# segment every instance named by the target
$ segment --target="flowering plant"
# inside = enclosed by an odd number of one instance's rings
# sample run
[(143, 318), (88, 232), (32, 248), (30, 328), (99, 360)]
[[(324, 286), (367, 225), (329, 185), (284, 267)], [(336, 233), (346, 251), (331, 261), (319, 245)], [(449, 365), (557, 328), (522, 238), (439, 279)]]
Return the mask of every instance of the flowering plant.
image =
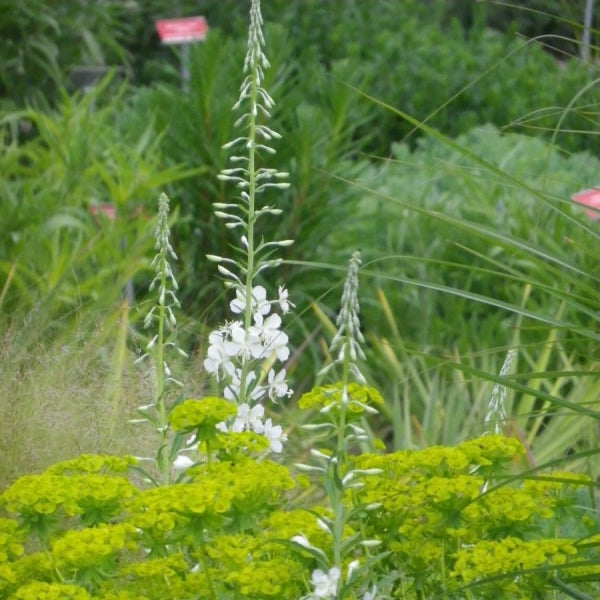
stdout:
[(269, 144), (282, 136), (266, 125), (260, 123), (261, 118), (268, 118), (275, 103), (262, 84), (269, 63), (263, 51), (262, 19), (259, 2), (252, 2), (247, 51), (243, 69), (246, 74), (234, 110), (245, 107), (245, 111), (235, 123), (244, 133), (226, 145), (225, 149), (238, 148), (243, 152), (230, 158), (234, 166), (223, 171), (219, 177), (236, 185), (239, 195), (235, 203), (215, 203), (215, 215), (225, 221), (225, 227), (239, 233), (240, 260), (211, 255), (209, 259), (218, 264), (218, 271), (225, 279), (225, 285), (236, 293), (229, 305), (236, 318), (210, 333), (205, 369), (222, 385), (224, 397), (238, 405), (237, 414), (232, 423), (220, 423), (221, 431), (251, 431), (269, 438), (271, 452), (281, 452), (286, 437), (280, 425), (273, 425), (271, 418), (264, 420), (264, 407), (260, 402), (268, 398), (273, 401), (290, 396), (292, 392), (287, 386), (285, 368), (277, 370), (273, 365), (284, 362), (289, 358), (288, 337), (281, 329), (282, 319), (272, 308), (276, 305), (284, 316), (293, 306), (284, 287), (280, 285), (277, 300), (268, 300), (266, 288), (256, 282), (258, 276), (267, 269), (279, 265), (282, 260), (268, 258), (274, 249), (291, 245), (293, 240), (257, 241), (257, 224), (263, 216), (281, 214), (282, 209), (266, 204), (258, 206), (259, 196), (269, 190), (287, 189), (287, 173), (258, 165), (263, 155), (276, 152)]
[[(263, 215), (280, 213), (279, 207), (256, 204), (259, 194), (286, 186), (284, 173), (257, 165), (273, 149), (266, 143), (279, 136), (258, 119), (267, 116), (274, 102), (262, 86), (266, 66), (259, 0), (252, 0), (249, 42), (238, 106), (248, 105), (238, 122), (245, 132), (227, 147), (241, 146), (245, 154), (231, 157), (236, 166), (222, 173), (222, 179), (236, 183), (240, 202), (216, 204), (216, 212), (227, 228), (240, 233), (240, 260), (211, 256), (233, 297), (229, 305), (234, 318), (210, 333), (204, 368), (215, 380), (219, 393), (199, 399), (171, 400), (168, 390), (179, 386), (166, 361), (167, 350), (177, 349), (174, 338), (177, 283), (168, 260), (176, 258), (168, 240), (168, 198), (160, 196), (154, 283), (159, 299), (145, 323), (156, 328), (144, 354), (153, 359), (156, 387), (152, 403), (138, 408), (143, 421), (151, 423), (160, 437), (155, 463), (159, 476), (140, 480), (140, 460), (129, 457), (83, 456), (57, 464), (42, 473), (18, 479), (0, 495), (0, 600), (282, 600), (366, 600), (407, 599), (576, 598), (590, 600), (599, 590), (600, 540), (597, 515), (581, 502), (581, 492), (598, 486), (587, 477), (561, 473), (513, 475), (510, 468), (526, 451), (519, 441), (490, 430), (506, 417), (502, 387), (495, 388), (484, 425), (490, 432), (456, 446), (386, 452), (384, 444), (372, 438), (368, 421), (386, 401), (366, 383), (360, 367), (365, 345), (359, 322), (358, 278), (362, 261), (358, 252), (350, 258), (335, 335), (330, 346), (333, 359), (319, 374), (332, 379), (300, 397), (299, 406), (313, 415), (304, 428), (318, 435), (307, 462), (286, 467), (283, 428), (265, 416), (264, 401), (290, 397), (285, 365), (290, 353), (281, 318), (293, 307), (284, 286), (271, 298), (258, 276), (281, 262), (270, 253), (291, 241), (259, 242), (255, 226)], [(510, 351), (501, 375), (507, 375), (514, 354)]]

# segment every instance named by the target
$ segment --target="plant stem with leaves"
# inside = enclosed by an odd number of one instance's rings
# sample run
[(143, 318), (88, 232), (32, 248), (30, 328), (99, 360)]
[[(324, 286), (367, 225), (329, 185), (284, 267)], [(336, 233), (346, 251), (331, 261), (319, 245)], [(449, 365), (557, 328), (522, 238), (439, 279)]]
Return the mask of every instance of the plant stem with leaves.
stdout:
[[(358, 442), (368, 440), (366, 430), (355, 421), (366, 413), (373, 414), (379, 412), (366, 402), (383, 403), (378, 393), (365, 385), (365, 379), (357, 364), (358, 359), (365, 359), (361, 346), (365, 341), (360, 331), (358, 293), (358, 274), (361, 263), (360, 253), (356, 251), (350, 259), (342, 297), (342, 305), (336, 322), (337, 330), (329, 348), (334, 360), (320, 372), (320, 376), (328, 374), (338, 367), (341, 371), (341, 380), (332, 385), (320, 386), (302, 397), (299, 403), (301, 407), (321, 406), (319, 413), (325, 419), (325, 423), (309, 424), (306, 429), (330, 431), (335, 440), (333, 452), (312, 449), (311, 454), (319, 462), (319, 466), (298, 464), (300, 470), (321, 475), (332, 513), (332, 518), (322, 516), (318, 520), (319, 526), (330, 534), (331, 540), (330, 554), (325, 548), (316, 548), (302, 535), (293, 537), (292, 541), (313, 554), (323, 568), (314, 570), (311, 577), (313, 591), (304, 600), (330, 599), (341, 600), (351, 588), (359, 582), (363, 588), (368, 575), (358, 559), (350, 560), (355, 554), (357, 546), (365, 548), (378, 545), (378, 540), (351, 541), (345, 530), (350, 523), (351, 511), (346, 508), (350, 491), (361, 484), (355, 481), (356, 475), (370, 475), (380, 471), (353, 470), (349, 458), (349, 449)], [(364, 591), (363, 600), (375, 599), (376, 587)], [(362, 507), (366, 511), (374, 507)]]
[(171, 480), (172, 459), (173, 448), (170, 449), (168, 419), (169, 407), (167, 401), (166, 387), (170, 384), (180, 387), (181, 383), (173, 378), (165, 356), (166, 349), (172, 348), (185, 357), (186, 354), (172, 342), (167, 340), (167, 330), (173, 330), (177, 324), (173, 308), (179, 308), (180, 304), (176, 296), (178, 286), (169, 261), (178, 259), (170, 242), (170, 234), (168, 221), (169, 213), (169, 199), (163, 192), (159, 199), (157, 226), (155, 232), (155, 248), (157, 252), (151, 264), (155, 271), (155, 276), (150, 285), (150, 291), (157, 289), (158, 300), (145, 317), (144, 326), (149, 329), (154, 323), (157, 331), (146, 347), (146, 352), (141, 358), (153, 357), (155, 380), (155, 401), (151, 404), (139, 407), (138, 411), (143, 417), (142, 421), (149, 421), (155, 428), (160, 438), (156, 461), (160, 482), (167, 486)]
[(265, 156), (276, 152), (268, 143), (282, 136), (261, 122), (269, 117), (274, 101), (263, 86), (264, 70), (270, 66), (262, 48), (265, 42), (262, 31), (262, 19), (259, 0), (252, 0), (247, 51), (244, 63), (245, 78), (240, 89), (240, 97), (232, 109), (237, 110), (244, 107), (245, 111), (235, 124), (244, 133), (225, 145), (224, 149), (239, 148), (242, 152), (231, 157), (232, 167), (222, 171), (218, 178), (235, 184), (239, 193), (237, 202), (215, 203), (215, 215), (224, 220), (226, 229), (239, 232), (238, 252), (242, 258), (238, 260), (212, 255), (207, 257), (218, 265), (218, 271), (225, 279), (226, 287), (235, 291), (236, 298), (230, 302), (231, 311), (241, 318), (224, 325), (210, 334), (205, 369), (215, 377), (222, 388), (224, 397), (238, 405), (238, 413), (233, 422), (219, 424), (222, 429), (240, 432), (247, 430), (268, 436), (272, 452), (280, 452), (285, 436), (280, 426), (273, 426), (270, 418), (263, 422), (264, 408), (260, 402), (267, 398), (274, 400), (291, 395), (287, 385), (285, 369), (275, 370), (272, 364), (286, 361), (289, 355), (287, 334), (280, 330), (281, 317), (271, 309), (277, 304), (282, 314), (287, 313), (292, 305), (284, 287), (280, 287), (277, 300), (268, 300), (266, 289), (255, 280), (263, 270), (280, 265), (281, 258), (269, 259), (271, 250), (291, 245), (292, 240), (270, 241), (257, 241), (257, 222), (265, 215), (280, 215), (283, 209), (267, 204), (258, 205), (258, 197), (268, 190), (282, 190), (288, 187), (287, 174), (276, 169), (259, 166)]

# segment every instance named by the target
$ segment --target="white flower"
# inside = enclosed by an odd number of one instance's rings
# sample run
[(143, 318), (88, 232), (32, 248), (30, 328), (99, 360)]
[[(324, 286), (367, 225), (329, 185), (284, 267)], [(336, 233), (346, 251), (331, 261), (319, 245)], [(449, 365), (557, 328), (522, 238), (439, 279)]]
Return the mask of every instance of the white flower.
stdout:
[[(249, 328), (252, 335), (260, 339), (263, 345), (263, 353), (260, 357), (265, 358), (274, 352), (278, 359), (283, 362), (289, 357), (288, 338), (287, 334), (279, 330), (281, 323), (281, 317), (275, 313), (264, 319), (258, 313), (255, 317), (255, 325)], [(259, 358), (259, 356), (254, 357)]]
[(207, 356), (203, 364), (206, 371), (214, 375), (218, 381), (225, 376), (232, 366), (229, 355), (226, 350), (225, 345), (225, 330), (221, 329), (210, 333), (209, 338), (209, 347), (207, 351)]
[(303, 535), (296, 535), (291, 538), (291, 542), (292, 541), (300, 545), (305, 548), (313, 548), (307, 538)]
[(247, 430), (258, 431), (263, 429), (262, 419), (264, 415), (264, 408), (262, 405), (258, 404), (251, 408), (247, 403), (239, 405), (236, 418), (231, 428), (231, 431), (236, 432), (242, 432)]
[(286, 380), (286, 370), (282, 369), (277, 373), (275, 373), (274, 369), (270, 369), (268, 375), (268, 394), (270, 399), (274, 401), (278, 398), (282, 398), (286, 396), (290, 396), (292, 392), (288, 387)]
[(194, 464), (193, 460), (187, 456), (179, 454), (173, 462), (173, 468), (176, 472), (180, 473), (186, 470)]
[(271, 418), (270, 418), (265, 421), (262, 431), (254, 430), (258, 433), (262, 433), (269, 440), (271, 452), (281, 453), (283, 446), (283, 442), (287, 441), (287, 436), (279, 425), (273, 426)]
[(352, 574), (360, 565), (360, 564), (359, 560), (355, 560), (351, 562), (348, 564), (347, 577), (346, 581), (349, 582), (352, 576)]
[[(271, 309), (270, 304), (266, 299), (266, 289), (262, 286), (255, 286), (252, 290), (251, 310), (253, 314), (267, 315)], [(236, 298), (230, 302), (230, 307), (233, 313), (243, 313), (246, 308), (246, 294), (245, 289), (236, 287)]]
[(291, 308), (295, 306), (289, 299), (289, 293), (287, 289), (283, 286), (279, 286), (278, 291), (279, 298), (278, 299), (278, 303), (283, 314), (287, 314)]
[(317, 599), (319, 598), (330, 599), (335, 597), (337, 593), (337, 589), (340, 576), (340, 569), (336, 567), (333, 567), (326, 573), (319, 569), (316, 569), (311, 576), (311, 582), (315, 588), (311, 597), (311, 599)]
[(252, 358), (258, 358), (262, 356), (264, 351), (260, 340), (251, 327), (247, 332), (244, 328), (241, 322), (237, 321), (230, 324), (229, 329), (229, 333), (230, 339), (224, 343), (224, 350), (229, 357), (239, 357), (247, 359)]

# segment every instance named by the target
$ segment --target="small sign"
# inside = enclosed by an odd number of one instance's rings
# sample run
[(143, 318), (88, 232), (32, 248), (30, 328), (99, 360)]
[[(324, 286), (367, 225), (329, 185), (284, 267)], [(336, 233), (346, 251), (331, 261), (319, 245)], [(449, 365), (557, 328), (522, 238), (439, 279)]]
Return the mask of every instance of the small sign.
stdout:
[(192, 42), (203, 41), (208, 30), (208, 25), (206, 19), (201, 16), (192, 17), (172, 19), (159, 20), (155, 22), (155, 27), (162, 43), (165, 44), (184, 44)]
[(592, 220), (600, 220), (600, 188), (594, 188), (581, 191), (571, 196), (571, 200), (581, 205), (589, 208), (583, 212)]
[(98, 222), (100, 216), (105, 216), (108, 220), (113, 221), (116, 219), (116, 209), (114, 205), (110, 203), (103, 203), (101, 204), (92, 204), (88, 207), (90, 212), (94, 217), (97, 222)]

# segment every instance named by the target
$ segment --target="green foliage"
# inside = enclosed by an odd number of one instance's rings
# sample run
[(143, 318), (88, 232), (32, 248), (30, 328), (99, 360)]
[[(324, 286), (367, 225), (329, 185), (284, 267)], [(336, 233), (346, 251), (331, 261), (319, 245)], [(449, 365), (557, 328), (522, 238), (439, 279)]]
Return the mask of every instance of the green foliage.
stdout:
[[(551, 134), (564, 110), (567, 118), (560, 125), (562, 146), (570, 150), (599, 150), (595, 134), (598, 128), (596, 85), (570, 107), (571, 101), (596, 73), (578, 62), (575, 40), (581, 36), (582, 3), (548, 2), (534, 1), (505, 6), (476, 2), (379, 2), (375, 11), (368, 3), (351, 3), (328, 1), (297, 4), (278, 4), (265, 10), (266, 19), (285, 24), (296, 47), (295, 54), (302, 57), (303, 71), (313, 61), (329, 66), (342, 59), (350, 59), (357, 75), (364, 78), (361, 90), (395, 106), (454, 137), (474, 126), (492, 123), (499, 127), (519, 126), (519, 132)], [(403, 139), (415, 131), (410, 125), (383, 112), (376, 112), (376, 128), (369, 132), (369, 150), (382, 156), (387, 154), (391, 143)], [(538, 43), (517, 40), (510, 19), (519, 20), (517, 27), (526, 39), (541, 33), (558, 33), (567, 36), (565, 40), (545, 39)], [(543, 43), (563, 50), (558, 60), (545, 51)], [(510, 31), (502, 34), (487, 26)]]
[[(593, 360), (596, 344), (597, 232), (581, 208), (570, 201), (572, 192), (595, 185), (598, 161), (587, 153), (566, 155), (536, 139), (502, 134), (490, 125), (451, 140), (434, 132), (412, 153), (405, 144), (395, 145), (393, 158), (374, 167), (353, 185), (364, 194), (352, 227), (332, 234), (318, 250), (323, 257), (351, 251), (359, 239), (367, 262), (360, 275), (377, 288), (361, 292), (363, 321), (368, 344), (361, 370), (384, 391), (387, 430), (386, 441), (395, 449), (456, 442), (481, 433), (493, 383), (507, 348), (516, 348), (519, 358), (518, 379), (502, 379), (509, 392), (507, 431), (516, 432), (527, 445), (535, 465), (561, 455), (597, 448), (596, 366)], [(332, 317), (313, 304), (326, 336), (333, 335)], [(577, 466), (596, 476), (593, 460), (577, 460)]]
[(3, 15), (0, 32), (5, 42), (1, 50), (0, 71), (0, 98), (9, 98), (13, 106), (22, 106), (25, 100), (47, 106), (67, 83), (69, 70), (77, 66), (131, 65), (132, 57), (126, 46), (138, 35), (137, 27), (139, 23), (132, 21), (136, 4), (111, 0), (75, 3), (48, 3), (35, 0), (24, 0), (16, 3), (9, 0), (3, 0), (0, 4), (0, 11)]
[[(479, 22), (504, 32), (515, 31), (528, 38), (540, 37), (546, 49), (550, 49), (559, 56), (566, 54), (573, 56), (579, 53), (578, 42), (581, 41), (586, 0), (523, 0), (519, 2), (497, 2), (490, 0), (479, 2), (464, 2), (460, 0), (449, 0), (447, 10), (461, 20), (467, 28)], [(593, 26), (592, 37), (597, 34), (598, 15), (593, 15)]]
[[(297, 237), (296, 259), (329, 260), (360, 241), (372, 261), (363, 272), (377, 284), (378, 297), (365, 303), (367, 333), (359, 331), (357, 288), (360, 260), (356, 253), (347, 285), (330, 364), (342, 369), (342, 383), (318, 386), (301, 398), (300, 408), (319, 410), (311, 429), (328, 435), (309, 447), (316, 464), (296, 467), (323, 477), (310, 488), (285, 465), (265, 459), (269, 440), (250, 431), (227, 432), (223, 423), (236, 409), (217, 396), (166, 404), (161, 380), (152, 396), (155, 415), (147, 419), (162, 436), (156, 462), (165, 472), (159, 486), (138, 461), (127, 457), (85, 455), (18, 479), (0, 495), (0, 600), (57, 598), (123, 600), (248, 600), (321, 597), (351, 600), (381, 598), (469, 600), (503, 597), (540, 599), (591, 598), (599, 593), (598, 479), (552, 469), (597, 457), (597, 385), (588, 359), (599, 338), (596, 328), (595, 232), (567, 202), (574, 189), (595, 183), (596, 162), (584, 155), (564, 156), (540, 142), (501, 135), (491, 126), (454, 141), (402, 112), (413, 110), (402, 89), (415, 67), (427, 86), (422, 96), (411, 90), (419, 119), (441, 106), (438, 90), (461, 94), (432, 120), (446, 132), (484, 117), (503, 124), (514, 118), (501, 85), (478, 88), (472, 73), (483, 68), (464, 47), (463, 30), (452, 22), (444, 31), (445, 48), (438, 25), (417, 28), (416, 14), (444, 15), (443, 3), (387, 2), (377, 18), (364, 2), (274, 2), (270, 5), (300, 12), (299, 25), (331, 8), (341, 17), (334, 27), (324, 18), (308, 34), (324, 39), (325, 51), (300, 36), (294, 48), (286, 25), (272, 26), (267, 33), (275, 51), (266, 85), (281, 92), (274, 126), (290, 135), (275, 167), (290, 171), (294, 186), (286, 199), (295, 206), (274, 237), (269, 224), (259, 233), (267, 238)], [(45, 307), (48, 319), (85, 304), (113, 307), (122, 287), (145, 267), (149, 241), (146, 225), (137, 221), (147, 193), (200, 172), (180, 168), (194, 152), (207, 172), (223, 170), (223, 142), (231, 139), (228, 82), (238, 73), (242, 46), (216, 32), (192, 52), (192, 91), (187, 95), (166, 83), (103, 103), (101, 91), (81, 100), (64, 97), (57, 116), (31, 110), (6, 117), (3, 141), (4, 249), (2, 309)], [(191, 178), (181, 185), (181, 215), (174, 241), (185, 260), (186, 305), (203, 308), (216, 297), (198, 265), (205, 253), (228, 256), (229, 233), (208, 219), (211, 204), (229, 198), (221, 184)], [(427, 356), (418, 346), (481, 348), (488, 361), (490, 345), (516, 350), (531, 371), (497, 378), (493, 359), (483, 369), (456, 350), (450, 357), (459, 386), (429, 378)], [(480, 423), (485, 400), (460, 402), (466, 380), (456, 375), (478, 376), (511, 389), (510, 437), (490, 434), (462, 441)], [(360, 148), (387, 149), (391, 138), (371, 129), (382, 101), (372, 105), (339, 80), (402, 102), (403, 111), (387, 110), (382, 122), (397, 137), (417, 126), (431, 137), (412, 153), (407, 145), (397, 145), (382, 168), (357, 158)], [(117, 416), (127, 362), (128, 306), (126, 301), (103, 336), (116, 332), (106, 399)], [(467, 38), (481, 56), (495, 56), (494, 77), (522, 53), (476, 27)], [(161, 328), (175, 326), (165, 284), (170, 268), (163, 262), (158, 269), (160, 315), (154, 368), (171, 377), (161, 351), (170, 345)], [(392, 417), (395, 453), (364, 451), (382, 445), (370, 432), (377, 408)], [(331, 277), (300, 273), (293, 281), (301, 301), (331, 288)], [(96, 219), (89, 212), (89, 203), (108, 197), (131, 221)], [(536, 67), (508, 69), (514, 80), (555, 67), (533, 47), (527, 59)], [(397, 81), (378, 80), (396, 62), (408, 69)], [(562, 430), (557, 408), (576, 416), (581, 425)], [(335, 592), (317, 593), (319, 577), (336, 577)], [(7, 385), (18, 381), (31, 342), (24, 340), (20, 365)], [(178, 452), (195, 452), (174, 480)], [(362, 383), (365, 372), (385, 387), (384, 395)], [(413, 449), (440, 436), (453, 445)], [(333, 322), (315, 303), (322, 325), (333, 334)], [(377, 19), (403, 24), (392, 37)], [(24, 118), (35, 127), (29, 140), (21, 138)], [(51, 10), (39, 13), (45, 27), (53, 27)], [(169, 250), (166, 211), (160, 231)], [(414, 385), (399, 395), (398, 388), (408, 377)], [(50, 351), (64, 340), (54, 330)], [(529, 112), (529, 104), (515, 102), (516, 111)], [(577, 127), (567, 114), (561, 128)], [(23, 426), (39, 447), (44, 440)], [(107, 444), (120, 431), (111, 424)], [(557, 80), (549, 76), (548, 90), (558, 88)], [(428, 45), (421, 53), (417, 30)], [(549, 91), (539, 85), (542, 105)], [(395, 20), (399, 10), (415, 13)], [(576, 82), (582, 73), (568, 67)], [(414, 62), (402, 60), (414, 49)]]
[[(146, 205), (157, 188), (192, 173), (178, 166), (163, 168), (157, 140), (150, 127), (133, 135), (123, 115), (123, 107), (128, 101), (125, 89), (103, 106), (93, 111), (93, 102), (104, 92), (102, 87), (83, 98), (64, 97), (59, 110), (52, 115), (34, 109), (5, 115), (2, 121), (1, 179), (2, 201), (0, 205), (0, 249), (2, 256), (0, 270), (4, 275), (3, 310), (30, 308), (43, 301), (49, 315), (65, 312), (93, 300), (98, 308), (109, 308), (120, 295), (127, 282), (147, 266), (147, 257), (151, 239), (147, 234)], [(114, 220), (105, 216), (97, 206), (111, 203), (117, 216)], [(32, 134), (24, 139), (17, 131), (26, 124)]]
[[(290, 173), (291, 190), (282, 194), (282, 205), (290, 207), (280, 219), (265, 219), (258, 232), (266, 239), (296, 239), (294, 247), (286, 252), (286, 256), (298, 260), (314, 260), (314, 248), (332, 229), (352, 220), (350, 206), (357, 194), (332, 176), (352, 175), (365, 167), (353, 162), (362, 135), (357, 130), (370, 120), (367, 112), (352, 90), (343, 85), (341, 80), (360, 85), (363, 77), (349, 61), (338, 61), (330, 68), (334, 78), (328, 78), (328, 69), (308, 59), (309, 47), (294, 56), (287, 31), (277, 24), (266, 27), (271, 67), (265, 74), (265, 83), (278, 100), (270, 123), (274, 129), (285, 131), (287, 143), (275, 143), (277, 153), (270, 160), (273, 167)], [(212, 215), (212, 202), (228, 202), (226, 186), (215, 177), (226, 166), (223, 145), (234, 137), (232, 107), (236, 100), (236, 90), (228, 83), (237, 77), (245, 49), (242, 39), (228, 39), (218, 31), (212, 31), (203, 44), (190, 49), (190, 91), (182, 94), (179, 83), (158, 85), (139, 90), (134, 100), (134, 109), (130, 122), (142, 131), (147, 125), (146, 114), (154, 115), (155, 130), (161, 133), (161, 150), (176, 164), (188, 164), (191, 156), (208, 171), (173, 186), (171, 196), (176, 199), (181, 216), (173, 227), (174, 245), (182, 263), (180, 297), (186, 313), (205, 309), (208, 296), (213, 301), (221, 292), (205, 260), (207, 254), (225, 257), (234, 238)], [(312, 284), (313, 276), (284, 267), (281, 275), (295, 287), (295, 298), (307, 298), (318, 292)], [(304, 63), (300, 70), (296, 61)]]
[[(597, 101), (597, 89), (590, 89), (571, 106), (571, 101), (590, 80), (590, 73), (576, 59), (561, 65), (534, 43), (519, 42), (488, 29), (474, 29), (466, 36), (458, 23), (444, 31), (435, 25), (424, 25), (413, 18), (402, 22), (401, 31), (382, 30), (371, 47), (372, 56), (360, 62), (374, 74), (371, 84), (361, 90), (395, 106), (451, 136), (456, 136), (474, 126), (489, 123), (514, 131), (542, 134), (549, 138), (555, 128), (559, 129), (561, 146), (572, 151), (586, 148), (594, 151), (598, 148), (595, 133), (598, 128), (598, 116), (593, 107)], [(381, 131), (376, 152), (383, 154), (391, 141), (403, 139), (413, 131), (412, 125), (382, 114)], [(390, 64), (395, 65), (395, 77), (383, 76)]]
[[(20, 478), (0, 496), (4, 518), (0, 520), (2, 564), (0, 571), (0, 598), (174, 598), (268, 598), (299, 597), (305, 589), (306, 574), (316, 565), (312, 553), (289, 542), (300, 533), (315, 547), (326, 547), (328, 534), (316, 522), (315, 515), (329, 518), (326, 507), (289, 495), (294, 483), (284, 466), (242, 457), (237, 463), (214, 461), (192, 468), (186, 481), (147, 489), (130, 481), (123, 470), (131, 459), (108, 456), (87, 456), (55, 465), (42, 474)], [(593, 573), (597, 573), (598, 541), (591, 535), (599, 523), (589, 504), (593, 483), (583, 476), (535, 473), (523, 479), (502, 475), (525, 451), (515, 439), (489, 435), (452, 447), (433, 447), (420, 451), (354, 455), (350, 461), (363, 485), (347, 490), (345, 500), (349, 516), (347, 535), (360, 531), (361, 537), (379, 540), (378, 559), (370, 568), (374, 580), (385, 582), (389, 573), (395, 590), (405, 598), (462, 598), (469, 588), (476, 598), (518, 593), (531, 599), (543, 591), (545, 598), (558, 598), (555, 580), (582, 593), (594, 593)], [(370, 550), (355, 546), (352, 555), (368, 560)], [(391, 583), (380, 588), (381, 593), (391, 590)]]
[[(591, 250), (598, 234), (589, 226), (579, 206), (570, 206), (569, 196), (581, 187), (592, 186), (597, 172), (597, 160), (586, 154), (564, 156), (536, 139), (502, 135), (489, 125), (460, 136), (451, 148), (433, 140), (422, 141), (414, 154), (404, 145), (394, 146), (394, 158), (356, 182), (365, 195), (352, 228), (335, 234), (327, 242), (348, 249), (357, 238), (363, 241), (364, 254), (372, 260), (366, 272), (381, 284), (394, 311), (401, 307), (405, 318), (396, 320), (402, 337), (408, 342), (446, 346), (456, 342), (474, 346), (483, 334), (492, 346), (507, 343), (506, 315), (494, 307), (511, 304), (517, 313), (528, 284), (534, 288), (527, 302), (551, 324), (563, 299), (566, 306), (561, 318), (591, 340), (595, 336), (584, 325), (594, 304), (595, 256)], [(372, 329), (386, 316), (370, 302), (363, 303), (365, 320)], [(539, 332), (532, 330), (529, 337), (521, 336), (525, 344), (539, 337)], [(455, 289), (455, 298), (432, 292)], [(494, 299), (492, 304), (473, 302), (474, 297)], [(486, 166), (475, 163), (473, 157), (485, 156)], [(569, 285), (573, 298), (565, 293)]]
[[(382, 549), (389, 549), (389, 568), (397, 569), (407, 598), (418, 597), (452, 598), (461, 596), (465, 587), (472, 587), (476, 598), (498, 597), (498, 593), (517, 594), (524, 598), (531, 598), (542, 589), (550, 599), (554, 567), (582, 559), (575, 557), (582, 549), (577, 540), (583, 533), (560, 527), (571, 476), (538, 477), (522, 480), (502, 477), (503, 468), (524, 453), (524, 448), (514, 439), (491, 435), (470, 440), (455, 447), (431, 447), (421, 451), (402, 451), (380, 456), (367, 454), (357, 457), (356, 466), (361, 469), (381, 469), (383, 473), (362, 478), (364, 485), (354, 493), (354, 500), (363, 504), (380, 503), (381, 507), (367, 518), (373, 531), (384, 532)], [(592, 485), (588, 479), (580, 478), (581, 485)], [(514, 579), (518, 573), (519, 585), (517, 590)], [(569, 568), (560, 577), (569, 578)], [(578, 510), (571, 503), (569, 512)], [(596, 567), (589, 566), (589, 574), (593, 573)]]

